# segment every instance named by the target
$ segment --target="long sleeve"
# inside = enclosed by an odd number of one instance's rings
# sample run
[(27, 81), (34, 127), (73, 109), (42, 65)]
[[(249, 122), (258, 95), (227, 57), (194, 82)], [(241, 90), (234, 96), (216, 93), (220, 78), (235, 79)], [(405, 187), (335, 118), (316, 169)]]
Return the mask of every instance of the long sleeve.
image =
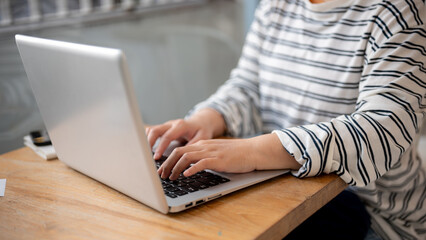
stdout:
[(425, 114), (426, 98), (426, 71), (425, 67), (426, 57), (425, 45), (426, 39), (426, 33), (424, 25), (413, 25), (394, 33), (389, 32), (387, 37), (382, 31), (375, 40), (371, 40), (366, 52), (359, 87), (359, 95), (354, 113), (338, 116), (326, 122), (300, 126), (274, 131), (279, 137), (286, 150), (293, 155), (302, 166), (294, 175), (299, 177), (314, 176), (324, 173), (336, 173), (349, 184), (363, 187), (379, 178), (395, 166), (401, 159), (407, 151), (411, 150), (411, 145), (418, 136)]
[(249, 34), (238, 66), (233, 72), (229, 81), (206, 101), (197, 106), (196, 110), (205, 107), (214, 108), (223, 115), (229, 132), (232, 136), (249, 136), (256, 133), (275, 132), (281, 141), (283, 149), (287, 150), (301, 165), (300, 169), (291, 173), (298, 177), (316, 176), (323, 173), (337, 173), (355, 191), (366, 204), (372, 220), (372, 228), (384, 239), (425, 239), (426, 230), (424, 224), (426, 193), (426, 176), (416, 149), (421, 127), (426, 115), (426, 59), (425, 2), (420, 0), (396, 0), (392, 1), (378, 0), (348, 0), (330, 1), (320, 4), (313, 4), (308, 0), (262, 1), (256, 15), (256, 19)]
[(232, 136), (238, 137), (250, 135), (260, 132), (262, 123), (259, 111), (259, 81), (258, 77), (259, 69), (259, 58), (263, 40), (266, 34), (266, 29), (268, 24), (269, 6), (268, 1), (262, 1), (256, 11), (255, 18), (247, 35), (245, 44), (237, 67), (231, 72), (229, 80), (216, 91), (211, 97), (197, 105), (191, 110), (190, 115), (200, 109), (205, 108), (212, 108), (221, 113), (225, 121), (227, 128), (227, 133)]

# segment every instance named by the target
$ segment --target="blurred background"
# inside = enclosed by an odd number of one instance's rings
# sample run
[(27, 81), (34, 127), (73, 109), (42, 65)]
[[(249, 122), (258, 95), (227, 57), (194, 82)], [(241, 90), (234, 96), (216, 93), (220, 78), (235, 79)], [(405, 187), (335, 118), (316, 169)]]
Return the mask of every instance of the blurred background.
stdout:
[(208, 97), (227, 79), (231, 70), (237, 63), (248, 27), (251, 22), (258, 0), (216, 0), (212, 1), (202, 0), (0, 0), (0, 154), (23, 146), (23, 136), (34, 130), (40, 129), (44, 126), (22, 64), (14, 39), (16, 33), (67, 41), (122, 49), (126, 55), (143, 119), (148, 124), (160, 123), (171, 119), (183, 117), (196, 103)]
[[(258, 0), (0, 0), (0, 154), (23, 146), (22, 137), (31, 131), (43, 128), (44, 126), (26, 76), (14, 39), (16, 33), (67, 41), (122, 49), (126, 55), (143, 119), (147, 124), (157, 124), (168, 120), (182, 117), (197, 103), (212, 94), (228, 77), (231, 69), (235, 67), (239, 57), (246, 33), (251, 23)], [(424, 160), (426, 159), (426, 126), (419, 146)]]

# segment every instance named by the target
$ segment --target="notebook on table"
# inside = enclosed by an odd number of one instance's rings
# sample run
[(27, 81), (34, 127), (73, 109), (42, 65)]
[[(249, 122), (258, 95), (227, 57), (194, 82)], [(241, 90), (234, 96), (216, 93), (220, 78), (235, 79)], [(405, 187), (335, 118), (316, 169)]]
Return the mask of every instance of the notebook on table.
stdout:
[[(182, 211), (246, 187), (286, 173), (286, 170), (270, 171), (258, 171), (242, 174), (226, 174), (207, 170), (188, 178), (181, 176), (178, 181), (161, 180), (156, 170), (159, 163), (153, 160), (152, 153), (145, 134), (144, 126), (123, 52), (119, 50), (38, 38), (20, 35), (16, 35), (16, 41), (29, 81), (48, 132), (59, 159), (72, 168), (105, 184), (137, 200), (146, 205), (163, 213)], [(154, 104), (152, 101), (141, 104)]]

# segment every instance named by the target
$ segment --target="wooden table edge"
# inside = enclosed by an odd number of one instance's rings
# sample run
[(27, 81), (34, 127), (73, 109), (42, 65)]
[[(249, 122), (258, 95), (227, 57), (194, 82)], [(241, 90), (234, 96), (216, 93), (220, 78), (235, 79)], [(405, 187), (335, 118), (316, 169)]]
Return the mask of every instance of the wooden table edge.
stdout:
[[(340, 177), (336, 177), (333, 181), (326, 185), (326, 187), (322, 189), (309, 198), (302, 204), (298, 206), (285, 216), (285, 218), (292, 218), (291, 225), (285, 225), (284, 217), (282, 218), (273, 225), (266, 231), (261, 234), (254, 239), (261, 240), (266, 240), (273, 239), (277, 236), (285, 236), (287, 235), (304, 221), (325, 205), (334, 198), (340, 193), (348, 186)], [(305, 208), (305, 210), (310, 210), (309, 216), (302, 216), (296, 214), (300, 208)], [(306, 207), (308, 204), (309, 208)]]
[[(274, 239), (278, 237), (285, 236), (305, 220), (311, 215), (323, 206), (336, 196), (347, 187), (347, 184), (336, 175), (332, 174), (334, 178), (322, 189), (306, 199), (306, 200), (274, 223), (266, 230), (253, 239)], [(26, 147), (23, 147), (0, 155), (2, 158), (9, 159), (13, 159), (17, 155), (28, 153), (32, 151), (32, 150)], [(296, 214), (302, 210), (309, 213), (303, 216)], [(288, 224), (288, 219), (291, 219), (290, 224)], [(33, 152), (34, 156), (40, 157), (34, 153)]]

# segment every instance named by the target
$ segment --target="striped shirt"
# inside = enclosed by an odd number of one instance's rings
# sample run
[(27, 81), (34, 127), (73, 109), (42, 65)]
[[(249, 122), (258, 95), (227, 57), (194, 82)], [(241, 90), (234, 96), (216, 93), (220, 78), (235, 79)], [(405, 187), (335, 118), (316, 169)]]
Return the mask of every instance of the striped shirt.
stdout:
[(307, 0), (282, 0), (278, 1), (263, 1), (259, 4), (238, 65), (232, 72), (229, 80), (208, 99), (194, 107), (193, 112), (206, 107), (215, 109), (223, 115), (230, 135), (238, 137), (271, 132), (277, 134), (283, 146), (302, 166), (291, 174), (300, 178), (318, 175), (322, 173), (337, 173), (358, 194), (365, 203), (372, 218), (372, 228), (384, 239), (426, 239), (426, 199), (425, 174), (416, 150), (423, 120), (426, 115), (426, 56), (425, 5), (424, 0), (336, 0), (320, 4), (312, 4)]

